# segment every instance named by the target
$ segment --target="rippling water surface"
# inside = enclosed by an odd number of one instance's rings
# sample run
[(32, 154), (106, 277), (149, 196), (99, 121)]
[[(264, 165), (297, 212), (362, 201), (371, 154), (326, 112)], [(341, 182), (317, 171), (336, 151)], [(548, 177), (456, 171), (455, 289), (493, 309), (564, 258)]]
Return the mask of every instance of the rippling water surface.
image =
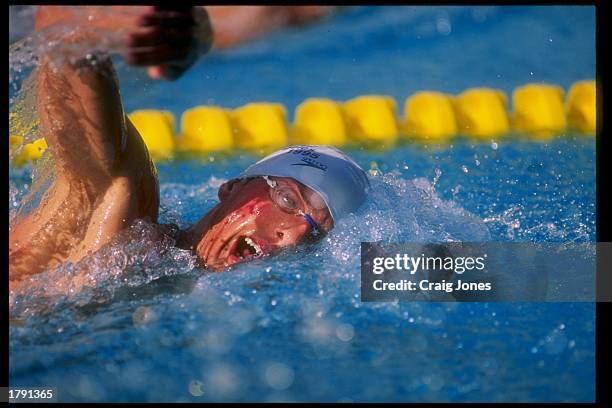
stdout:
[[(592, 401), (594, 397), (594, 304), (579, 303), (360, 303), (359, 241), (465, 241), (595, 242), (595, 139), (571, 133), (548, 141), (532, 142), (517, 136), (484, 143), (458, 139), (442, 147), (404, 145), (385, 153), (355, 149), (348, 151), (368, 172), (374, 191), (359, 212), (340, 221), (324, 241), (236, 267), (224, 273), (212, 273), (196, 268), (192, 254), (174, 247), (171, 238), (155, 239), (157, 228), (137, 222), (112, 244), (78, 264), (36, 276), (25, 293), (12, 299), (10, 335), (10, 386), (56, 386), (61, 401), (219, 401)], [(594, 76), (593, 31), (583, 33), (595, 15), (587, 9), (542, 9), (459, 8), (399, 10), (358, 8), (304, 31), (289, 31), (286, 37), (273, 36), (228, 53), (216, 53), (175, 84), (154, 85), (119, 64), (127, 110), (150, 103), (180, 113), (185, 104), (207, 103), (207, 97), (228, 105), (259, 99), (278, 100), (292, 107), (304, 97), (305, 89), (320, 90), (322, 78), (334, 98), (343, 99), (375, 88), (400, 98), (428, 83), (406, 78), (400, 64), (409, 64), (414, 72), (446, 78), (437, 85), (450, 93), (471, 86), (476, 71), (481, 73), (478, 85), (507, 87), (516, 85), (506, 78), (497, 82), (496, 73), (509, 72), (524, 83), (533, 79), (518, 71), (527, 66), (546, 67), (549, 78), (565, 83)], [(217, 188), (257, 158), (245, 154), (158, 164), (161, 195), (161, 222), (187, 227), (215, 204)], [(572, 68), (561, 77), (552, 61), (536, 53), (540, 44), (526, 27), (551, 34), (560, 61), (584, 36), (592, 41), (579, 51)], [(502, 40), (520, 27), (515, 43), (526, 48), (524, 65), (493, 65), (488, 39)], [(9, 197), (10, 218), (31, 186), (32, 167), (11, 170)], [(456, 62), (442, 63), (435, 55), (460, 56), (456, 46), (469, 42), (480, 50), (466, 66), (466, 77), (447, 71)], [(350, 92), (340, 75), (351, 70), (374, 70), (382, 60), (396, 61), (379, 76), (365, 76)], [(417, 36), (434, 48), (429, 59), (393, 51), (407, 43), (424, 49)], [(302, 64), (308, 57), (330, 66), (328, 77), (309, 77)], [(226, 79), (235, 76), (237, 60), (254, 73), (245, 89)], [(74, 278), (87, 263), (89, 283), (79, 291)], [(202, 96), (177, 90), (186, 86), (199, 86)], [(500, 61), (514, 61), (514, 51), (501, 51)], [(489, 37), (470, 37), (479, 24)], [(320, 38), (325, 34), (335, 38), (336, 49)], [(283, 67), (295, 73), (279, 75)], [(216, 79), (202, 77), (218, 71)]]

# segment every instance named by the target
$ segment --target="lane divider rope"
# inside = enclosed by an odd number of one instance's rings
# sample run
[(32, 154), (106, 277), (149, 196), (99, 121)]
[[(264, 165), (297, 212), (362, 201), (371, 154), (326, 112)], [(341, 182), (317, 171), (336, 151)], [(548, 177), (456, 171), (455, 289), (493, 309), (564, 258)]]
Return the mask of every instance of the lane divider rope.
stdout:
[[(140, 133), (154, 160), (166, 160), (185, 155), (204, 155), (214, 152), (231, 152), (237, 149), (266, 153), (290, 144), (323, 144), (337, 146), (354, 145), (377, 148), (393, 148), (399, 141), (445, 143), (457, 136), (466, 136), (476, 140), (487, 141), (512, 137), (513, 131), (535, 140), (547, 140), (568, 130), (587, 135), (596, 135), (596, 85), (594, 80), (584, 80), (572, 84), (565, 98), (563, 87), (546, 84), (529, 84), (515, 88), (512, 93), (512, 112), (508, 107), (508, 97), (503, 91), (491, 88), (471, 88), (457, 95), (428, 91), (417, 92), (406, 99), (402, 116), (398, 117), (397, 103), (392, 97), (383, 95), (364, 95), (342, 102), (324, 98), (309, 98), (296, 107), (293, 124), (287, 122), (287, 109), (280, 103), (254, 102), (232, 110), (215, 106), (197, 106), (182, 112), (180, 123), (180, 131), (176, 133), (176, 121), (171, 112), (162, 110), (136, 110), (127, 116)], [(11, 134), (9, 138), (12, 164), (19, 166), (38, 159), (47, 147), (43, 138), (24, 144), (23, 135)]]

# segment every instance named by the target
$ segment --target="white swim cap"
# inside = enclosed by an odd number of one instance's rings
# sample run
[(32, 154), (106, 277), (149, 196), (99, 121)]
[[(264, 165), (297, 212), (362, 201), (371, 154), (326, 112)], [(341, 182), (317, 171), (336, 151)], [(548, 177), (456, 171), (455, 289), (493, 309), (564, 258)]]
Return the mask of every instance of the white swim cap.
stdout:
[(305, 185), (320, 194), (327, 205), (334, 221), (346, 214), (356, 210), (365, 201), (369, 187), (369, 181), (363, 169), (339, 149), (330, 146), (310, 145), (296, 145), (282, 149), (260, 160), (246, 169), (240, 177), (266, 176), (289, 177)]

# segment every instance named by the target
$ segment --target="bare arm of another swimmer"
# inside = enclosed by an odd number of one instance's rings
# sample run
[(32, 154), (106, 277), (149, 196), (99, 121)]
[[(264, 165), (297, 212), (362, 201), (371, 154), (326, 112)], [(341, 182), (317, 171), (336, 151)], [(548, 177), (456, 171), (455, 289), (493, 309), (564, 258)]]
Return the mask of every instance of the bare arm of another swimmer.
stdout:
[[(85, 15), (89, 17), (87, 24), (95, 28), (111, 29), (116, 32), (123, 30), (132, 30), (123, 41), (127, 49), (126, 59), (128, 63), (135, 65), (147, 65), (149, 74), (153, 78), (175, 79), (181, 75), (199, 56), (207, 51), (213, 40), (214, 30), (214, 46), (220, 48), (230, 48), (289, 25), (301, 25), (313, 22), (330, 14), (339, 8), (332, 6), (305, 5), (295, 6), (273, 6), (269, 5), (249, 6), (200, 6), (194, 7), (177, 5), (173, 6), (79, 6), (76, 13), (74, 7), (58, 6), (37, 6), (37, 19), (38, 29), (42, 28), (41, 21), (46, 25), (80, 19)], [(111, 13), (100, 12), (111, 9)]]
[(333, 6), (304, 5), (298, 6), (273, 6), (269, 5), (249, 6), (233, 6), (206, 6), (215, 35), (214, 45), (218, 48), (230, 48), (274, 31), (285, 26), (306, 24), (317, 20), (335, 11)]
[[(11, 228), (9, 235), (9, 276), (11, 287), (16, 286), (22, 279), (68, 260), (77, 261), (89, 252), (97, 250), (118, 232), (137, 218), (148, 218), (155, 222), (158, 214), (159, 194), (155, 170), (142, 139), (124, 114), (114, 70), (109, 56), (95, 54), (61, 61), (51, 60), (49, 55), (44, 56), (37, 72), (37, 99), (41, 133), (46, 140), (53, 155), (55, 166), (55, 179), (38, 206)], [(68, 38), (63, 39), (64, 43), (76, 43), (87, 38), (87, 33), (77, 31)]]
[(198, 58), (210, 49), (213, 39), (213, 34), (206, 8), (178, 4), (171, 6), (80, 6), (76, 7), (58, 6), (38, 6), (36, 10), (36, 29), (40, 30), (54, 24), (81, 25), (107, 32), (120, 33), (122, 37), (121, 44), (125, 51), (124, 56), (127, 63), (136, 66), (145, 66), (151, 78), (173, 80), (178, 78), (196, 62)]

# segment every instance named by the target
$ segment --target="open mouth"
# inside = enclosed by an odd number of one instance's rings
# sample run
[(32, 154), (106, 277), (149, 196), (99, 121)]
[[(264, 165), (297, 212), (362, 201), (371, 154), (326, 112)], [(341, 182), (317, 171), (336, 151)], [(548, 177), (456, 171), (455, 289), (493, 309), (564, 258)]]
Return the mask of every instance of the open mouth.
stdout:
[(264, 252), (261, 246), (251, 238), (247, 236), (242, 236), (237, 239), (234, 248), (231, 254), (238, 258), (238, 261), (242, 261), (263, 256)]

